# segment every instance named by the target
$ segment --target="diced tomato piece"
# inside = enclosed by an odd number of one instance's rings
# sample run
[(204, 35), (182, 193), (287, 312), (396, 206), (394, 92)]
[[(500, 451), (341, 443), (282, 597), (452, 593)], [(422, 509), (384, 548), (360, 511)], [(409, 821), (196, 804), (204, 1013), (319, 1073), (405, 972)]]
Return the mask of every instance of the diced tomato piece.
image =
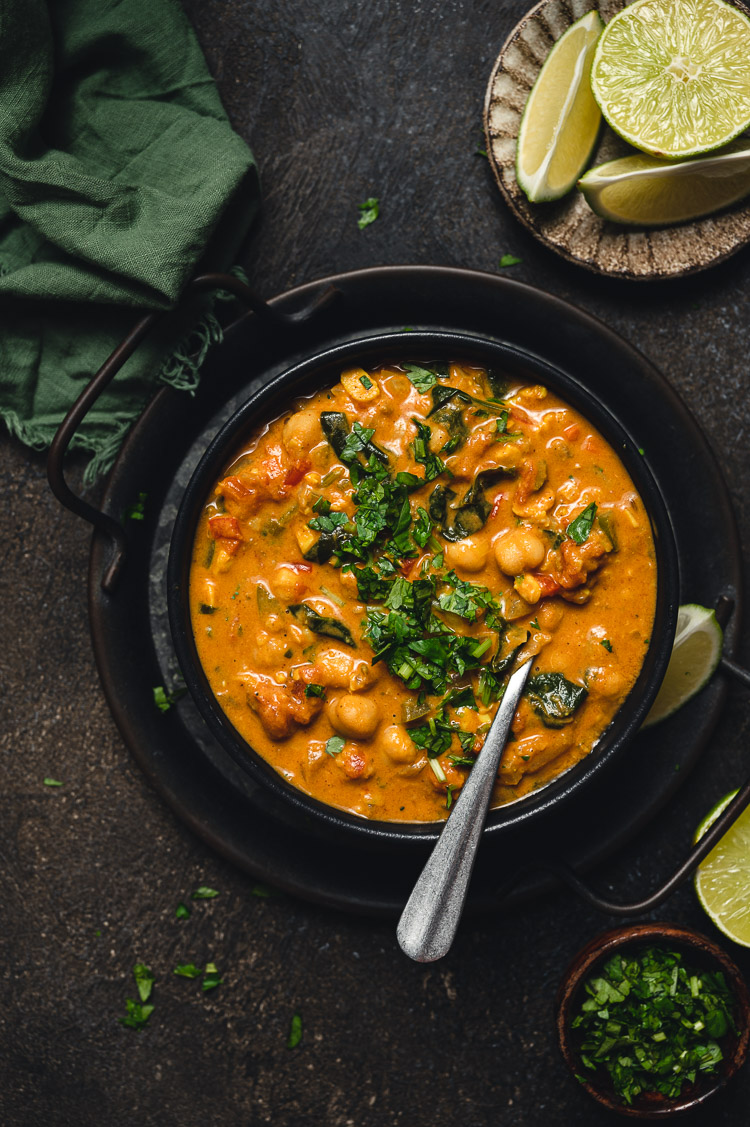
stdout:
[(489, 515), (488, 519), (491, 520), (496, 517), (499, 513), (501, 505), (504, 499), (504, 494), (501, 493), (496, 497)]
[(231, 476), (220, 482), (220, 491), (224, 494), (238, 501), (243, 500), (250, 496), (254, 491), (244, 480), (237, 476)]
[(311, 463), (309, 459), (304, 459), (294, 462), (287, 471), (284, 480), (284, 486), (292, 486), (299, 483), (311, 467)]
[(237, 552), (240, 545), (241, 541), (237, 539), (226, 538), (222, 537), (217, 540), (217, 544), (222, 548), (227, 555), (234, 556)]
[(547, 574), (539, 572), (532, 572), (532, 576), (538, 583), (540, 587), (540, 598), (550, 597), (557, 594), (561, 589), (561, 585), (551, 576)]
[(366, 757), (360, 752), (352, 749), (346, 749), (341, 757), (341, 761), (344, 772), (349, 778), (355, 779), (361, 777), (366, 770), (368, 765)]
[(579, 424), (574, 423), (564, 428), (563, 435), (570, 441), (574, 441), (579, 438), (581, 433)]
[(211, 536), (216, 540), (226, 538), (239, 541), (242, 537), (238, 521), (236, 517), (225, 514), (220, 514), (209, 517), (209, 528)]

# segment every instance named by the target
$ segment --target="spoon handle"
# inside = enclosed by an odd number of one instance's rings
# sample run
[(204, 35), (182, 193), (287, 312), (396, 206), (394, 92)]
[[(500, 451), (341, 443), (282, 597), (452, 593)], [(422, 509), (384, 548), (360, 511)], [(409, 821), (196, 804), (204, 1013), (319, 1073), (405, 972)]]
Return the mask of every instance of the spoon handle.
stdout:
[(397, 928), (397, 939), (403, 952), (417, 962), (432, 962), (444, 956), (450, 948), (460, 920), (498, 766), (514, 714), (532, 664), (530, 659), (512, 675), (486, 740), (438, 840), (406, 904)]

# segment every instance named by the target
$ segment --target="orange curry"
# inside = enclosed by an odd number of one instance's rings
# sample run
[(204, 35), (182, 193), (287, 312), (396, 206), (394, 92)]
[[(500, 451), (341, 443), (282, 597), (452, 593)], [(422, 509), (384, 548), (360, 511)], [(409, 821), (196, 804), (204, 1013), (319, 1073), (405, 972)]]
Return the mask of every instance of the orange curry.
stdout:
[(423, 364), (346, 370), (336, 385), (303, 400), (250, 438), (216, 485), (197, 528), (190, 580), (191, 616), (198, 654), (217, 700), (239, 734), (289, 782), (325, 803), (369, 818), (413, 822), (445, 819), (483, 743), (511, 670), (531, 655), (536, 658), (501, 761), (492, 804), (512, 802), (552, 779), (590, 752), (637, 679), (650, 637), (656, 599), (656, 565), (649, 518), (620, 459), (590, 423), (544, 387), (503, 382), (496, 373), (464, 364)]

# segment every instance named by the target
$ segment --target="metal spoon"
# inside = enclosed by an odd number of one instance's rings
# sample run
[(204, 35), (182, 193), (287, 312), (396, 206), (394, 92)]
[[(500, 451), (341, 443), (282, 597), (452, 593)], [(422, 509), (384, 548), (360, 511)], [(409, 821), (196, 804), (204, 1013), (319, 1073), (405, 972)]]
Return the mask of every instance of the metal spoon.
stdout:
[(509, 728), (532, 664), (530, 659), (512, 675), (484, 744), (449, 818), (416, 884), (399, 920), (397, 937), (401, 950), (417, 962), (432, 962), (447, 954), (455, 935), (461, 916), (492, 789)]

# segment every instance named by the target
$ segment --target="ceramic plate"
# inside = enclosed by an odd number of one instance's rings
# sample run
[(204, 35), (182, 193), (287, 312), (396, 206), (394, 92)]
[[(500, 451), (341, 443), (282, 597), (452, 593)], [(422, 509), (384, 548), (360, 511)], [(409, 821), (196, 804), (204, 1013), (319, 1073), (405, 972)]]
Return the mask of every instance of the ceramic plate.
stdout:
[[(750, 242), (750, 204), (746, 201), (710, 217), (668, 228), (628, 228), (603, 220), (591, 210), (577, 189), (553, 203), (531, 204), (516, 183), (515, 168), (516, 143), (523, 107), (537, 76), (554, 43), (581, 16), (597, 7), (605, 23), (626, 5), (618, 0), (543, 0), (518, 23), (506, 41), (493, 68), (486, 95), (484, 117), (488, 156), (499, 188), (514, 214), (541, 242), (564, 257), (597, 273), (636, 280), (666, 279), (697, 272), (726, 259)], [(635, 151), (605, 125), (591, 165), (618, 158)]]

